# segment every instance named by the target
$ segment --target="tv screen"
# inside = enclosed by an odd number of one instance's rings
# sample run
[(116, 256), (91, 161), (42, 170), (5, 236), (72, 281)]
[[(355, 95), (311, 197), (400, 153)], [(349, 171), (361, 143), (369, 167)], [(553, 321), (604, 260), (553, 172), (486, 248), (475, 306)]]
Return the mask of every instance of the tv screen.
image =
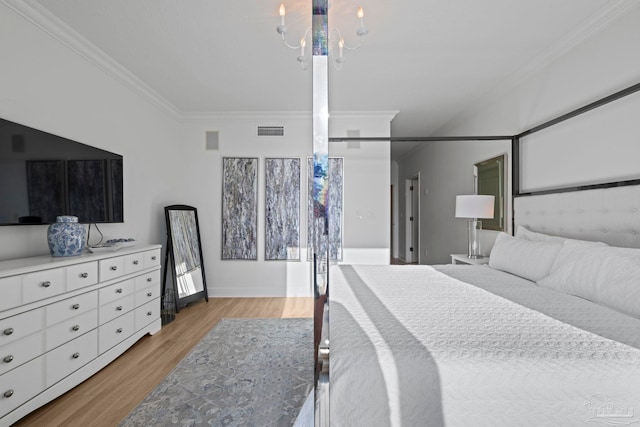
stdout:
[(35, 224), (47, 224), (55, 222), (58, 215), (77, 215), (79, 223), (100, 223), (123, 222), (123, 156), (6, 120), (0, 118), (0, 225)]

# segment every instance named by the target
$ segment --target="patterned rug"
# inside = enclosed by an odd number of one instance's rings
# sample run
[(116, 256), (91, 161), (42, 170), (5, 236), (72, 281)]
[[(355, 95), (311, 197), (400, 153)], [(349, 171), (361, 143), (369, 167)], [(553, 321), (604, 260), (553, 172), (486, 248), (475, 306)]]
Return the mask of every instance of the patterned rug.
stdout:
[(312, 319), (222, 319), (155, 389), (120, 423), (121, 427), (136, 426), (292, 426), (307, 396), (313, 388), (313, 328)]

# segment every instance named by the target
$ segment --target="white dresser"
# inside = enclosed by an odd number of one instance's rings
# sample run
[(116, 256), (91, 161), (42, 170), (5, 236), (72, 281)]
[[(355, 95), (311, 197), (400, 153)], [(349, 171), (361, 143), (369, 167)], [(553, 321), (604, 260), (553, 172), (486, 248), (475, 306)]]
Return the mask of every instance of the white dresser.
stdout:
[(160, 306), (161, 283), (160, 278), (160, 244), (128, 248), (113, 252), (56, 258), (47, 256), (0, 261), (0, 426), (7, 426), (74, 387), (110, 363), (144, 335), (155, 333), (161, 329)]

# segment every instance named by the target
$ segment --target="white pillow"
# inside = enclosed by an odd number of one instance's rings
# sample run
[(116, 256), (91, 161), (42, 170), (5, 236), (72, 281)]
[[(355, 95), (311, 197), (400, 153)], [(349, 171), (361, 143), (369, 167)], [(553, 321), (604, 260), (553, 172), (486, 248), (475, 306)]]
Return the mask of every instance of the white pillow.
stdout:
[(537, 232), (532, 231), (523, 226), (518, 226), (515, 236), (518, 238), (525, 239), (531, 241), (551, 242), (556, 243), (563, 243), (568, 240), (575, 242), (586, 244), (606, 245), (606, 243), (601, 242), (572, 239), (559, 236), (548, 235), (543, 233)]
[(602, 245), (586, 245), (566, 240), (549, 275), (537, 282), (541, 286), (547, 287), (560, 292), (578, 296), (636, 317), (640, 317), (640, 249), (621, 248)]
[(532, 281), (537, 281), (548, 275), (554, 262), (556, 256), (562, 247), (561, 243), (532, 241), (516, 238), (504, 233), (499, 233), (490, 254), (489, 267), (507, 272)]

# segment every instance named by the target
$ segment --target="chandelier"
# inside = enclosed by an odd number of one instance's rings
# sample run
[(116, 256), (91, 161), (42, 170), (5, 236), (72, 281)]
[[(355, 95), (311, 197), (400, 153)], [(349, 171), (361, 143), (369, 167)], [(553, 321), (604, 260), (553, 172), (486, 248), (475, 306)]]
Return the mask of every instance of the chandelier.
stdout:
[[(359, 26), (357, 26), (355, 32), (358, 38), (357, 44), (351, 46), (346, 44), (345, 40), (341, 32), (336, 28), (331, 28), (328, 33), (328, 55), (336, 70), (340, 70), (345, 60), (344, 54), (346, 50), (356, 50), (362, 46), (364, 38), (368, 33), (368, 29), (364, 26), (364, 12), (362, 7), (358, 7), (357, 12), (357, 17), (359, 21)], [(310, 55), (306, 54), (307, 39), (309, 38), (312, 28), (308, 27), (300, 39), (299, 44), (293, 45), (287, 42), (285, 38), (287, 31), (285, 24), (285, 18), (286, 12), (284, 4), (281, 4), (279, 8), (280, 21), (280, 25), (277, 26), (276, 31), (281, 35), (283, 43), (286, 47), (295, 50), (299, 50), (300, 54), (297, 59), (303, 70), (308, 69)]]

